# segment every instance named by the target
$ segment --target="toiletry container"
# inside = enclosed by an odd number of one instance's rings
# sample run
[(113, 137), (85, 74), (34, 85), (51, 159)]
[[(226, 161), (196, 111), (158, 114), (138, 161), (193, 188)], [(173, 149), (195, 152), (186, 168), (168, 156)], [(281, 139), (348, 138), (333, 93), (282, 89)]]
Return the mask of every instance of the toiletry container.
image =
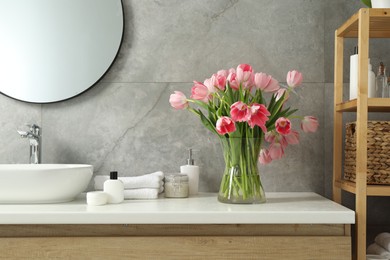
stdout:
[(183, 174), (170, 174), (165, 176), (165, 180), (164, 187), (165, 197), (170, 198), (184, 198), (188, 197), (189, 193), (189, 179), (187, 175)]
[(88, 205), (96, 206), (105, 205), (107, 202), (108, 197), (106, 193), (101, 191), (91, 191), (86, 194), (86, 200)]
[(124, 199), (124, 185), (122, 181), (118, 180), (118, 175), (116, 171), (112, 171), (111, 173), (110, 171), (110, 179), (104, 182), (103, 189), (104, 191), (107, 195), (107, 202), (110, 203), (119, 203), (123, 201)]
[(349, 98), (350, 100), (355, 99), (357, 98), (358, 84), (357, 86), (358, 80), (358, 48), (356, 45), (354, 48), (354, 54), (350, 56), (350, 75), (349, 94)]
[(376, 77), (376, 97), (383, 97), (381, 98), (389, 97), (389, 90), (387, 84), (387, 78), (385, 72), (385, 67), (383, 63), (381, 61), (378, 69), (378, 73)]
[(390, 91), (388, 83), (388, 79), (386, 73), (386, 68), (384, 64), (383, 66), (383, 82), (382, 97), (385, 98), (389, 98), (390, 96)]
[(185, 174), (188, 176), (189, 182), (189, 195), (194, 195), (198, 194), (199, 178), (199, 166), (194, 165), (194, 160), (192, 157), (192, 149), (189, 149), (189, 156), (187, 160), (187, 165), (184, 165), (180, 167), (180, 173)]
[(369, 98), (373, 98), (376, 97), (376, 85), (375, 87), (376, 78), (375, 74), (372, 70), (372, 65), (370, 63), (370, 59), (368, 59), (368, 96)]

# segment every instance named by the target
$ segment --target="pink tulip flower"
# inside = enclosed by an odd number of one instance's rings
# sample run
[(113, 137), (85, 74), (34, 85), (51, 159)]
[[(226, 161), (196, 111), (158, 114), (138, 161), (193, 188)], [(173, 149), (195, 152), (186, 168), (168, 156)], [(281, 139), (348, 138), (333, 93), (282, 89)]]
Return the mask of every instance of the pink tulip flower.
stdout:
[(230, 68), (228, 71), (228, 74), (235, 73), (236, 73), (236, 70), (234, 68)]
[(185, 95), (182, 92), (178, 91), (174, 91), (174, 94), (171, 94), (170, 97), (169, 101), (172, 107), (179, 110), (186, 109), (188, 106), (188, 102)]
[(218, 90), (214, 85), (211, 79), (212, 78), (208, 78), (206, 79), (205, 79), (203, 84), (208, 88), (209, 93), (214, 93), (218, 91)]
[(277, 138), (277, 142), (281, 144), (282, 148), (285, 149), (288, 145), (288, 143), (285, 137), (286, 136), (280, 135), (278, 135)]
[(244, 103), (240, 101), (238, 101), (231, 105), (230, 110), (230, 114), (232, 119), (236, 122), (245, 122), (249, 120), (250, 116), (251, 116), (249, 107)]
[(257, 89), (259, 89), (265, 92), (275, 92), (280, 88), (279, 84), (280, 83), (271, 76), (265, 73), (259, 72), (261, 73), (256, 73), (254, 76), (254, 83)]
[(196, 81), (194, 81), (194, 84), (191, 90), (191, 99), (200, 100), (206, 103), (207, 103), (210, 98), (210, 93), (208, 89), (203, 83)]
[(293, 130), (290, 130), (292, 131), (288, 134), (283, 136), (284, 140), (289, 144), (292, 145), (299, 144), (299, 133), (297, 131)]
[(238, 90), (239, 88), (239, 83), (236, 78), (236, 73), (233, 71), (231, 69), (227, 78), (228, 81), (231, 88), (235, 90)]
[(292, 70), (294, 71), (289, 71), (287, 74), (287, 79), (286, 77), (287, 85), (290, 87), (294, 88), (298, 86), (302, 83), (303, 78), (302, 73), (298, 72), (300, 71)]
[(273, 142), (269, 147), (269, 154), (272, 159), (273, 160), (280, 159), (282, 158), (284, 154), (284, 150), (283, 146), (279, 143)]
[(237, 80), (240, 82), (244, 82), (249, 81), (253, 73), (252, 67), (248, 64), (241, 64), (239, 65), (238, 66), (236, 70), (237, 78)]
[(221, 90), (225, 90), (226, 81), (226, 77), (222, 75), (215, 74), (214, 73), (210, 79), (212, 85), (217, 88)]
[(272, 143), (276, 142), (281, 144), (283, 148), (287, 147), (288, 145), (288, 144), (287, 140), (283, 136), (279, 134), (275, 131), (270, 131), (265, 134), (265, 141), (269, 142), (267, 143)]
[(229, 71), (227, 70), (219, 70), (217, 73), (217, 75), (220, 75), (225, 77), (226, 79), (228, 77), (229, 73)]
[(285, 88), (281, 88), (274, 94), (276, 99), (274, 100), (279, 101), (282, 97), (284, 93), (284, 101), (287, 101), (289, 97), (289, 95)]
[(234, 121), (230, 118), (225, 116), (223, 116), (219, 118), (216, 123), (216, 129), (219, 134), (222, 135), (233, 132), (237, 129), (236, 128)]
[(316, 132), (319, 125), (318, 119), (312, 116), (306, 116), (302, 119), (301, 124), (301, 128), (304, 132), (308, 133), (309, 132)]
[(282, 135), (286, 135), (290, 133), (291, 129), (291, 123), (289, 119), (282, 117), (281, 117), (277, 119), (275, 123), (275, 127), (277, 132)]
[(259, 157), (259, 162), (264, 165), (268, 164), (273, 161), (272, 160), (271, 156), (269, 155), (269, 151), (266, 149), (261, 149)]
[(236, 70), (236, 78), (238, 82), (242, 84), (242, 88), (245, 89), (249, 89), (251, 88), (253, 84), (254, 78), (252, 67), (248, 64), (239, 64)]
[(275, 140), (276, 136), (273, 131), (268, 131), (270, 132), (266, 132), (264, 136), (265, 141), (269, 143), (273, 143)]
[(255, 103), (251, 105), (250, 110), (250, 118), (248, 122), (249, 125), (252, 129), (256, 125), (260, 127), (265, 134), (267, 131), (266, 127), (265, 126), (266, 121), (268, 121), (268, 116), (272, 115), (271, 114), (263, 104), (259, 104)]

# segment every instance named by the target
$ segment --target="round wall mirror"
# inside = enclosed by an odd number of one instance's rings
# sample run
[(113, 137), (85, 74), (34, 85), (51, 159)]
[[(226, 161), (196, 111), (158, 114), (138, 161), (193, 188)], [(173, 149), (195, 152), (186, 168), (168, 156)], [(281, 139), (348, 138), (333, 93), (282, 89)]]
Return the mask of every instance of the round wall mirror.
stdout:
[(23, 101), (35, 103), (50, 103), (68, 99), (84, 92), (96, 83), (106, 72), (113, 62), (119, 50), (123, 34), (123, 8), (121, 0), (0, 0), (0, 92), (5, 95)]

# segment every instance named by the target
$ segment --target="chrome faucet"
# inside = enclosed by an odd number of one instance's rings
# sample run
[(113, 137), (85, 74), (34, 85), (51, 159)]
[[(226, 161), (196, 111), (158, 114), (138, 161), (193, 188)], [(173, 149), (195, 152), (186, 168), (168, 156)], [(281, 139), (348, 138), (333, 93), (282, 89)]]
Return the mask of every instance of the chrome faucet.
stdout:
[(29, 127), (29, 131), (25, 131), (17, 130), (17, 131), (20, 135), (22, 138), (26, 138), (29, 140), (30, 146), (30, 164), (37, 164), (41, 163), (41, 129), (38, 125), (32, 124), (34, 125), (26, 125)]

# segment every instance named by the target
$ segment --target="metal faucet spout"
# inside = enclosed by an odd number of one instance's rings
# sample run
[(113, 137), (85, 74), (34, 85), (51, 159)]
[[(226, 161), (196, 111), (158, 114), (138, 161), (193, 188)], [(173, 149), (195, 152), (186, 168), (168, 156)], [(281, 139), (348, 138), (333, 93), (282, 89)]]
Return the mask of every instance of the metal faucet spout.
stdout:
[(26, 138), (29, 139), (30, 149), (30, 164), (37, 164), (41, 163), (41, 129), (38, 125), (34, 124), (32, 125), (28, 125), (30, 129), (27, 131), (17, 130), (17, 131), (22, 138)]

